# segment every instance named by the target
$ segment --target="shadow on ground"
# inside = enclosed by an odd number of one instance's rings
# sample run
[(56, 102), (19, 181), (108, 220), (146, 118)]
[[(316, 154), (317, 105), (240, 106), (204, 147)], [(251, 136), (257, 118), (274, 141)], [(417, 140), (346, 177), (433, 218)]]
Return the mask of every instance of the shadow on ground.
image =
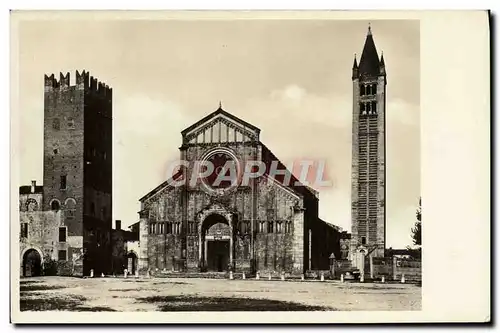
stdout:
[[(32, 292), (34, 290), (41, 290), (60, 289), (64, 287), (59, 288), (41, 288), (37, 289), (31, 288), (27, 291), (21, 291), (20, 296), (20, 311), (66, 311), (87, 312), (116, 311), (113, 309), (108, 307), (98, 306), (84, 306), (85, 297), (76, 295), (53, 296), (46, 293)], [(37, 286), (40, 287), (48, 287), (46, 286)]]
[(156, 296), (137, 298), (137, 301), (144, 303), (156, 304), (159, 311), (167, 312), (172, 311), (331, 311), (336, 309), (327, 307), (313, 306), (298, 303), (264, 299), (225, 297), (213, 297), (183, 296)]

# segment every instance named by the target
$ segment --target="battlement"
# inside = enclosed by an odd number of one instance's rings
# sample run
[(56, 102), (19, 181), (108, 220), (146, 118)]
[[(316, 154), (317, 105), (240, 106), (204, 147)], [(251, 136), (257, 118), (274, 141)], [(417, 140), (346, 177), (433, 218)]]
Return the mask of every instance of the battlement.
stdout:
[(75, 79), (72, 83), (71, 78), (69, 71), (66, 74), (60, 73), (58, 81), (54, 74), (49, 75), (51, 76), (44, 75), (44, 80), (45, 92), (58, 91), (56, 90), (62, 91), (67, 89), (71, 87), (74, 87), (79, 90), (83, 90), (93, 92), (100, 95), (105, 96), (112, 96), (112, 90), (109, 86), (90, 75), (90, 73), (83, 70), (81, 74), (80, 74), (77, 69)]

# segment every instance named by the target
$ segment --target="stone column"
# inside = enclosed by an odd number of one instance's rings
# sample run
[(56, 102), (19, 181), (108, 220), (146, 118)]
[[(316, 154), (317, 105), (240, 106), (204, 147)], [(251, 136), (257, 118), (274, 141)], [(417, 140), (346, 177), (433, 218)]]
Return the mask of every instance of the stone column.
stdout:
[(139, 240), (140, 244), (139, 249), (138, 268), (141, 273), (145, 273), (149, 269), (148, 254), (148, 244), (149, 222), (149, 212), (144, 210), (139, 212), (140, 219), (139, 226)]
[(204, 245), (203, 260), (204, 265), (205, 267), (208, 266), (207, 256), (208, 246), (208, 240), (205, 238), (203, 241)]
[(364, 279), (365, 269), (365, 253), (364, 251), (360, 251), (359, 253), (360, 267), (359, 265), (360, 273), (360, 277), (362, 276)]
[(396, 280), (397, 278), (397, 259), (394, 255), (393, 257), (393, 280)]
[(293, 224), (292, 228), (293, 238), (293, 273), (303, 273), (304, 271), (304, 235), (304, 211), (299, 207), (292, 210), (293, 214)]
[(230, 265), (232, 268), (233, 270), (233, 240), (232, 229), (231, 232), (230, 243), (230, 247), (229, 252), (230, 250), (229, 256), (230, 254), (229, 259)]
[(374, 277), (374, 269), (373, 260), (373, 256), (370, 255), (369, 257), (370, 271), (370, 278), (373, 279)]
[(202, 239), (202, 231), (201, 226), (198, 230), (198, 234), (199, 242), (198, 241), (199, 247), (199, 254), (198, 259), (200, 268), (204, 266), (204, 260), (202, 256), (202, 248), (204, 245)]

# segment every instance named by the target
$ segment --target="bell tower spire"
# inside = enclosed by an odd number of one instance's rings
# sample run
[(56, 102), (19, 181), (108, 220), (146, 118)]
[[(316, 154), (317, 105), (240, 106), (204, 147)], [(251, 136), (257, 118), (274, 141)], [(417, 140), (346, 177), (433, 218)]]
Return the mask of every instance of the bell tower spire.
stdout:
[(358, 65), (355, 57), (352, 73), (353, 91), (352, 152), (351, 179), (351, 230), (350, 259), (359, 267), (364, 264), (363, 256), (383, 257), (385, 250), (385, 226), (386, 222), (385, 211), (386, 174), (385, 169), (385, 152), (386, 86), (385, 61), (383, 55), (379, 59), (372, 32), (371, 26), (369, 24), (360, 60)]

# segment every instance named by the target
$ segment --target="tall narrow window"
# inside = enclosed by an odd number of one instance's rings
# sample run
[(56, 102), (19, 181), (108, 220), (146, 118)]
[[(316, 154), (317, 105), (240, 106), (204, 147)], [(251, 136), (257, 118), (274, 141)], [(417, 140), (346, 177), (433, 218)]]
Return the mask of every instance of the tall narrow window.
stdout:
[(28, 238), (28, 223), (21, 223), (21, 238)]
[(377, 111), (376, 105), (377, 105), (376, 101), (372, 101), (371, 104), (371, 110), (374, 115)]
[(366, 237), (362, 236), (364, 237), (361, 237), (361, 241), (362, 245), (366, 245)]
[(362, 115), (365, 114), (366, 114), (366, 105), (363, 101), (361, 104), (360, 102), (360, 111)]
[(360, 88), (360, 95), (363, 96), (365, 95), (365, 86), (363, 83)]
[(366, 95), (371, 95), (371, 85), (367, 85), (366, 88)]
[(374, 84), (372, 86), (372, 94), (375, 95), (377, 94), (377, 86), (378, 85)]
[(171, 222), (167, 222), (166, 233), (168, 234), (172, 234), (172, 224)]
[(282, 222), (280, 221), (279, 220), (276, 224), (276, 232), (278, 233), (282, 233)]
[(273, 221), (269, 221), (268, 224), (268, 233), (273, 233), (274, 229), (273, 231), (274, 224)]
[(59, 227), (59, 242), (66, 242), (67, 231), (66, 227)]
[(65, 190), (67, 186), (66, 180), (66, 178), (67, 180), (66, 175), (62, 175), (61, 177), (60, 175), (60, 188), (61, 190)]

